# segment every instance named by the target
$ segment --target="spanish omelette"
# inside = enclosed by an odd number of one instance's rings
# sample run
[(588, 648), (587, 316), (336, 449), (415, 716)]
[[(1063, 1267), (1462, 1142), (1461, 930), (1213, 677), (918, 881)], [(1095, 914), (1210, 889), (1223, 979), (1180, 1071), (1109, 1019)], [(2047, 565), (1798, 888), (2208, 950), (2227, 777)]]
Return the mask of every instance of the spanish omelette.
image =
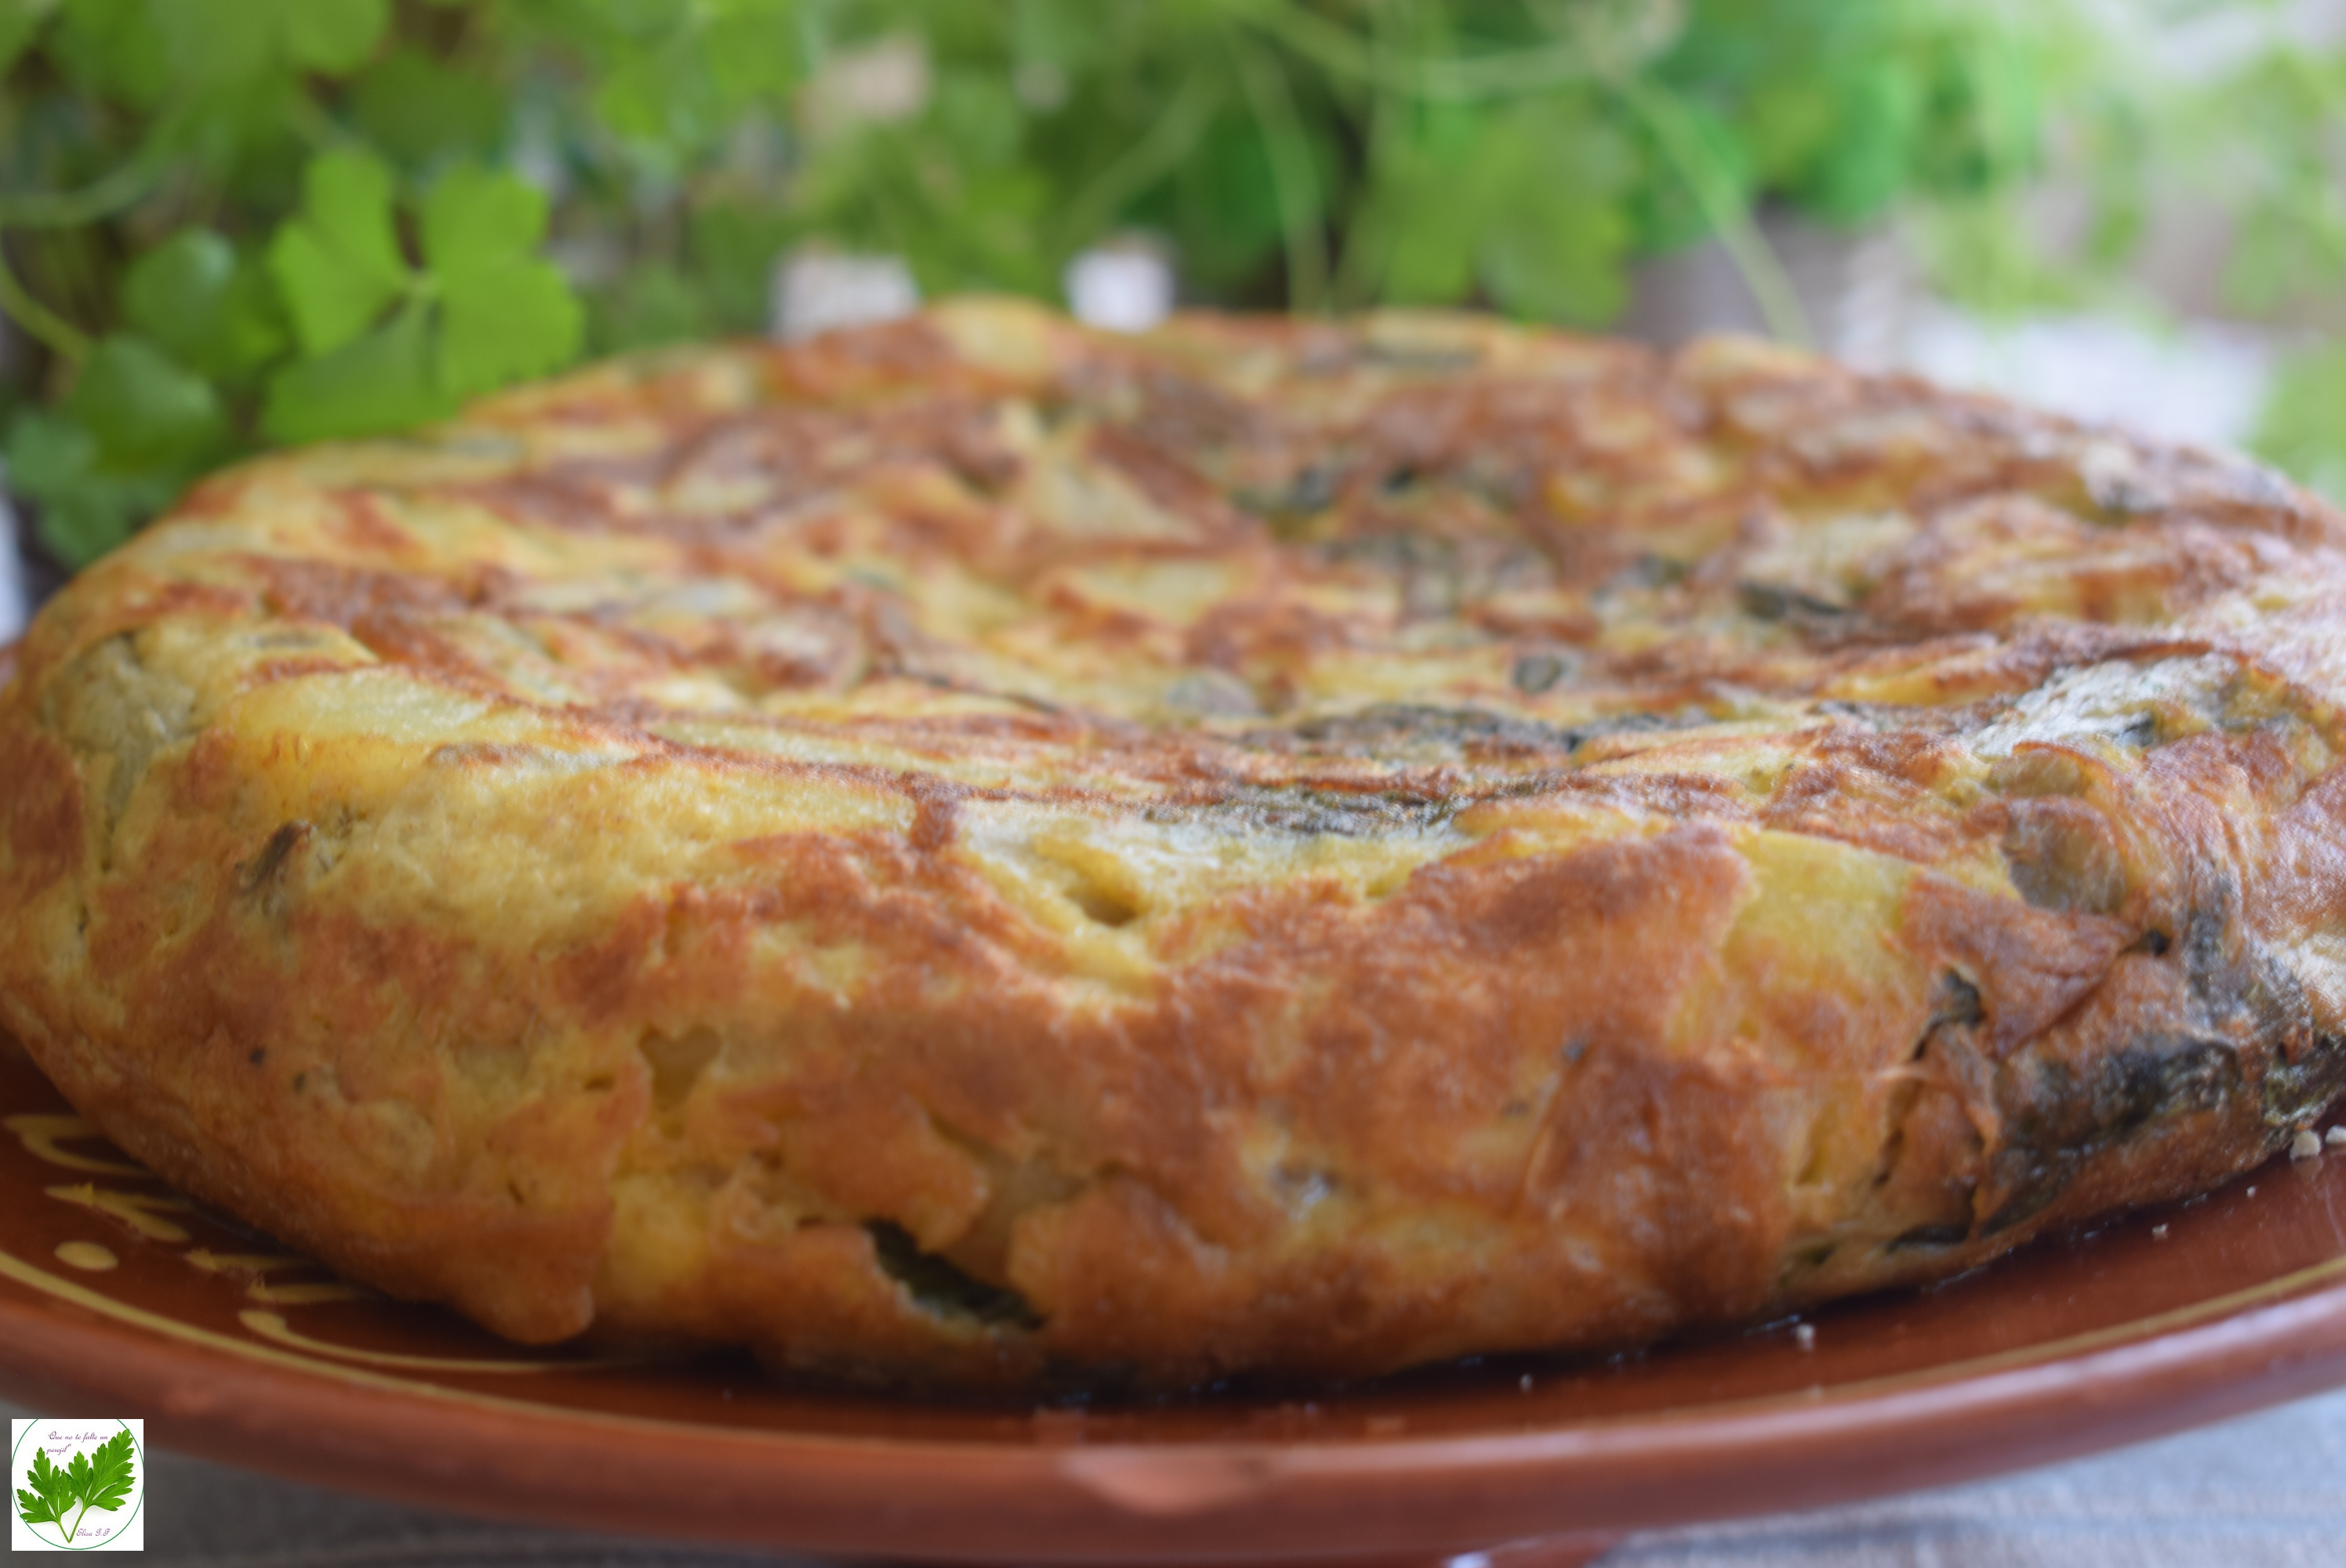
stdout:
[(2345, 520), (2259, 470), (1744, 341), (1676, 354), (1468, 318), (1391, 314), (1338, 322), (1188, 316), (1138, 340), (1092, 333), (1032, 307), (978, 300), (798, 346), (705, 347), (616, 362), (486, 402), (442, 430), (268, 457), (219, 475), (47, 606), (1, 674), (0, 1019), (93, 1122), (173, 1180), (398, 1297), (444, 1301), (523, 1341), (597, 1334), (751, 1346), (777, 1365), (905, 1384), (1176, 1384), (1250, 1371), (1348, 1378), (1474, 1352), (1624, 1346), (1967, 1268), (2048, 1228), (2205, 1188), (2269, 1156), (2346, 1088)]

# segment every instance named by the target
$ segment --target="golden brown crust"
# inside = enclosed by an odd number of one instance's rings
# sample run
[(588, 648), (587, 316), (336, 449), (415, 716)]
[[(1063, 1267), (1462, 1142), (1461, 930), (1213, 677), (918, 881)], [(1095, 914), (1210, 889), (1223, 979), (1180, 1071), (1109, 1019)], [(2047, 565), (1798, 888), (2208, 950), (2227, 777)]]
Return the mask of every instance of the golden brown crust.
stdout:
[(977, 301), (790, 350), (728, 347), (614, 364), (489, 402), (444, 432), (270, 459), (220, 476), (48, 607), (0, 678), (0, 1017), (94, 1121), (173, 1178), (398, 1295), (444, 1300), (526, 1340), (600, 1329), (750, 1344), (783, 1365), (987, 1387), (1066, 1377), (1174, 1382), (1253, 1369), (1346, 1377), (1476, 1350), (1624, 1344), (1969, 1267), (2049, 1227), (2203, 1187), (2262, 1158), (2346, 1086), (2346, 794), (2337, 699), (2346, 675), (2346, 523), (2261, 473), (1742, 343), (1677, 356), (1459, 319), (1386, 317), (1338, 325), (1188, 317), (1144, 341), (1097, 337), (1022, 307)]

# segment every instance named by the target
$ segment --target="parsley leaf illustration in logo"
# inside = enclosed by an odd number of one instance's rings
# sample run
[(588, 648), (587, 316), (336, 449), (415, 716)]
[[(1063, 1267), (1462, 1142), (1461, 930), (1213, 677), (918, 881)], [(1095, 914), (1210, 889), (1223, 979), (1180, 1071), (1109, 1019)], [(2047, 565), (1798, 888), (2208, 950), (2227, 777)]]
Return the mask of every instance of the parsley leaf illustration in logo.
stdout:
[(32, 1490), (18, 1490), (17, 1495), (20, 1515), (27, 1524), (55, 1523), (62, 1528), (65, 1512), (72, 1505), (71, 1489), (66, 1471), (55, 1468), (46, 1450), (36, 1448), (34, 1461), (26, 1477)]
[(132, 1433), (126, 1428), (88, 1453), (76, 1453), (68, 1466), (61, 1470), (53, 1465), (46, 1450), (37, 1449), (26, 1478), (32, 1489), (16, 1492), (20, 1515), (28, 1525), (54, 1523), (63, 1531), (67, 1543), (72, 1543), (90, 1509), (116, 1512), (128, 1498), (135, 1481)]
[[(84, 1506), (109, 1512), (117, 1511), (129, 1497), (134, 1482), (134, 1439), (126, 1427), (86, 1456), (76, 1455), (69, 1472), (76, 1475)], [(81, 1474), (85, 1458), (88, 1461), (87, 1474)]]

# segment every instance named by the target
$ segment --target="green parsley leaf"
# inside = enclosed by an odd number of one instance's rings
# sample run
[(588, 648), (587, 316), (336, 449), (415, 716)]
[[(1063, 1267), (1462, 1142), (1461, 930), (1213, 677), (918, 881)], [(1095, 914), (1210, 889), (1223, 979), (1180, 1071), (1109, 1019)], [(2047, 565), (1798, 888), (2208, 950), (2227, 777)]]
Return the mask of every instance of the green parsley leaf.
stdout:
[(762, 101), (780, 108), (802, 79), (798, 0), (633, 0), (625, 5), (574, 6), (574, 23), (601, 69), (593, 102), (597, 117), (652, 164), (671, 167), (719, 142), (747, 109)]
[(2272, 381), (2250, 444), (2253, 451), (2336, 502), (2346, 504), (2346, 344), (2333, 343), (2301, 352), (2283, 361)]
[(1851, 224), (1865, 220), (1891, 204), (1907, 181), (1923, 108), (1919, 84), (1904, 73), (1883, 67), (1854, 73), (1841, 84), (1834, 133), (1793, 178), (1793, 192), (1810, 211), (1830, 221)]
[(301, 213), (280, 227), (268, 258), (305, 354), (327, 353), (358, 337), (389, 304), (410, 288), (413, 277), (399, 249), (393, 220), (393, 187), (390, 170), (381, 160), (362, 152), (334, 151), (312, 158), (303, 177), (304, 204)]
[(11, 486), (46, 506), (64, 491), (87, 475), (99, 459), (97, 439), (77, 422), (47, 410), (29, 409), (18, 414), (10, 428), (4, 455)]
[(26, 410), (11, 425), (4, 451), (11, 485), (36, 504), (40, 536), (67, 565), (84, 565), (126, 540), (136, 525), (169, 503), (193, 477), (226, 454), (231, 440), (227, 418), (210, 384), (188, 372), (152, 344), (130, 334), (114, 334), (99, 344), (84, 365), (73, 390), (56, 410)]
[[(63, 563), (77, 571), (125, 543), (138, 528), (173, 501), (181, 486), (148, 480), (86, 471), (47, 488), (24, 480), (21, 488), (37, 505), (37, 533), (43, 544)], [(11, 475), (15, 479), (22, 423), (9, 443)]]
[(705, 7), (704, 46), (713, 81), (719, 89), (729, 121), (761, 97), (778, 99), (796, 89), (803, 77), (797, 0), (720, 0)]
[(480, 265), (496, 265), (526, 255), (545, 235), (548, 209), (544, 193), (518, 178), (469, 166), (451, 171), (434, 185), (422, 204), (422, 239), (425, 260), (434, 272), (443, 276)]
[(422, 210), (423, 247), (441, 299), (437, 384), (450, 397), (460, 398), (556, 368), (576, 356), (583, 336), (583, 311), (559, 271), (533, 254), (546, 230), (547, 209), (545, 195), (517, 178), (462, 167), (443, 178), (426, 197)]
[(1935, 57), (1927, 88), (1927, 111), (1919, 131), (1917, 173), (1923, 188), (1947, 194), (1975, 193), (2014, 186), (2036, 166), (2044, 139), (2038, 65), (2009, 26), (1984, 25)]
[(1537, 319), (1598, 323), (1618, 311), (1626, 289), (1624, 268), (1631, 231), (1622, 203), (1630, 167), (1625, 145), (1578, 98), (1566, 98), (1486, 114), (1450, 108), (1427, 115), (1417, 140), (1392, 150), (1364, 219), (1370, 242), (1384, 255), (1378, 285), (1382, 297), (1396, 303), (1448, 303), (1479, 289), (1509, 313)]
[[(286, 56), (298, 66), (334, 75), (345, 74), (364, 62), (382, 36), (390, 18), (389, 0), (276, 0), (280, 35)], [(250, 5), (254, 0), (237, 0), (238, 5)]]
[(31, 1490), (19, 1489), (16, 1493), (20, 1515), (28, 1524), (55, 1523), (63, 1525), (65, 1510), (69, 1506), (70, 1490), (65, 1472), (54, 1467), (46, 1450), (36, 1447), (26, 1478)]
[[(79, 1488), (84, 1507), (116, 1512), (128, 1499), (135, 1480), (133, 1435), (126, 1426), (87, 1454), (87, 1472)], [(75, 1468), (82, 1467), (84, 1455), (76, 1455)]]
[(280, 372), (268, 385), (261, 428), (273, 440), (287, 443), (387, 433), (448, 417), (455, 411), (455, 400), (444, 392), (433, 363), (427, 304), (411, 300), (391, 321), (320, 357), (306, 360)]
[(183, 229), (135, 261), (124, 278), (123, 298), (126, 312), (140, 329), (168, 347), (195, 331), (198, 318), (218, 307), (237, 269), (234, 248), (222, 237), (209, 229)]
[(285, 351), (288, 338), (267, 276), (257, 267), (240, 259), (228, 239), (208, 229), (185, 228), (134, 262), (123, 277), (123, 310), (127, 323), (185, 364), (230, 387), (240, 386), (253, 371)]
[(1515, 316), (1596, 326), (1617, 315), (1627, 300), (1626, 262), (1632, 229), (1621, 200), (1629, 162), (1622, 141), (1592, 116), (1577, 120), (1546, 106), (1530, 106), (1514, 116), (1513, 167), (1503, 168), (1508, 198), (1499, 209), (1477, 256), (1477, 274), (1493, 302)]
[(418, 48), (403, 46), (352, 78), (349, 102), (354, 127), (373, 148), (405, 167), (422, 170), (452, 157), (484, 156), (493, 151), (505, 132), (506, 102), (492, 80), (446, 66)]
[(177, 470), (197, 463), (220, 445), (228, 427), (217, 395), (208, 382), (186, 371), (155, 346), (131, 334), (117, 333), (104, 340), (84, 363), (73, 390), (59, 409), (96, 436), (107, 466), (124, 471)]
[(243, 84), (273, 72), (345, 75), (366, 61), (391, 19), (388, 0), (163, 0), (150, 9), (169, 46), (175, 76), (182, 82), (208, 88)]
[(174, 74), (182, 82), (209, 87), (239, 84), (263, 74), (273, 63), (273, 7), (264, 0), (179, 0), (149, 9), (166, 42)]
[(262, 411), (262, 429), (275, 440), (296, 441), (374, 433), (448, 416), (464, 397), (558, 368), (577, 355), (584, 333), (584, 311), (562, 273), (536, 255), (548, 222), (544, 193), (514, 176), (464, 165), (450, 170), (427, 192), (416, 219), (424, 266), (412, 270), (397, 249), (393, 183), (385, 165), (363, 155), (332, 152), (311, 160), (303, 214), (279, 230), (269, 258), (306, 358), (272, 377)]
[(116, 99), (142, 109), (154, 107), (169, 92), (173, 80), (173, 61), (169, 46), (146, 0), (62, 0), (56, 29), (44, 44), (43, 54), (77, 90), (89, 96)]
[(1464, 109), (1443, 107), (1428, 110), (1415, 137), (1393, 147), (1382, 161), (1364, 219), (1367, 241), (1383, 251), (1380, 293), (1392, 303), (1446, 303), (1463, 297), (1473, 287), (1476, 248), (1488, 226), (1494, 199), (1484, 158), (1484, 136), (1480, 117)]
[(2346, 194), (2341, 194), (2340, 105), (2346, 102), (2346, 49), (2331, 57), (2310, 59), (2282, 50), (2253, 59), (2218, 89), (2212, 107), (2246, 156), (2239, 193), (2244, 199), (2222, 280), (2226, 303), (2252, 313), (2270, 311), (2288, 301), (2316, 299), (2334, 291), (2346, 262)]

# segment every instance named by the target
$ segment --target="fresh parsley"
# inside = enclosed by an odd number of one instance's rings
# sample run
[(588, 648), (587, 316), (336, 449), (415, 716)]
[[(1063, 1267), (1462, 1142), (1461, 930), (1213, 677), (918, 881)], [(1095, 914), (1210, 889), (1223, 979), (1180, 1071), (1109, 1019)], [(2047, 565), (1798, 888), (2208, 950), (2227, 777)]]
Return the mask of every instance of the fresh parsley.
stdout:
[(128, 1500), (135, 1480), (133, 1434), (126, 1428), (90, 1451), (76, 1453), (66, 1468), (56, 1468), (46, 1450), (37, 1448), (25, 1479), (28, 1484), (15, 1492), (20, 1516), (28, 1525), (55, 1524), (71, 1543), (90, 1510), (115, 1512)]
[(2346, 502), (2346, 343), (2334, 342), (2305, 349), (2282, 360), (2250, 444), (2260, 455), (2341, 502)]
[[(760, 328), (777, 253), (808, 242), (903, 256), (926, 290), (1000, 290), (1050, 297), (1076, 251), (1125, 229), (1162, 236), (1191, 295), (1228, 306), (1351, 310), (1383, 303), (1488, 306), (1526, 319), (1601, 325), (1623, 307), (1637, 260), (1717, 236), (1783, 332), (1800, 323), (1754, 215), (1786, 209), (1834, 226), (1906, 219), (1942, 286), (1992, 311), (2095, 298), (2143, 236), (2156, 191), (2193, 183), (2239, 220), (2227, 283), (2241, 309), (2286, 311), (2337, 289), (2346, 243), (2346, 47), (2281, 43), (2181, 82), (2093, 0), (2006, 5), (1955, 0), (0, 0), (0, 307), (17, 340), (0, 358), (0, 454), (55, 554), (77, 565), (117, 543), (209, 466), (275, 443), (373, 433), (444, 416), (478, 393), (595, 355)], [(2089, 197), (2076, 245), (2049, 249), (2021, 203), (2056, 156)], [(2282, 411), (2267, 444), (2305, 473), (2337, 470), (2324, 420)]]
[(290, 442), (392, 430), (447, 415), (470, 395), (560, 367), (578, 353), (584, 312), (560, 272), (535, 254), (546, 229), (547, 207), (543, 194), (513, 176), (460, 164), (441, 176), (411, 211), (420, 239), (420, 260), (411, 264), (400, 247), (394, 179), (389, 167), (366, 154), (335, 151), (310, 162), (302, 209), (278, 230), (268, 259), (305, 357), (271, 381), (261, 421), (268, 436)]

